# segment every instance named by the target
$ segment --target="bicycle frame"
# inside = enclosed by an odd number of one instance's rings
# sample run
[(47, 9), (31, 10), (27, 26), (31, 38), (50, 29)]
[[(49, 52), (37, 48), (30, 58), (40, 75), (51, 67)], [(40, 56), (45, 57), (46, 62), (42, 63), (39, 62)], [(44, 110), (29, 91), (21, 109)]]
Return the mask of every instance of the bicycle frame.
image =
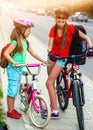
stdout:
[[(67, 92), (67, 98), (72, 98), (72, 90), (71, 85), (72, 87), (71, 83), (72, 85), (73, 80), (80, 80), (78, 81), (82, 84), (80, 85), (83, 86), (83, 83), (80, 78), (81, 74), (81, 73), (78, 72), (78, 70), (79, 66), (75, 64), (72, 64), (69, 70), (66, 66), (65, 66), (62, 71), (63, 75), (61, 78), (60, 82), (58, 83), (60, 84), (64, 75), (65, 79), (66, 79), (66, 87), (65, 85)], [(83, 95), (84, 95), (83, 93), (81, 99), (82, 97), (82, 101), (83, 105), (85, 104), (85, 100)], [(69, 76), (70, 78), (70, 83), (69, 80)], [(81, 88), (82, 92), (83, 92), (83, 91)], [(77, 78), (77, 76), (78, 76), (78, 77)]]
[[(37, 90), (36, 81), (36, 79), (37, 81), (36, 76), (39, 75), (41, 66), (42, 65), (44, 64), (30, 64), (24, 65), (25, 64), (19, 66), (26, 66), (27, 70), (28, 71), (24, 71), (23, 70), (22, 75), (25, 76), (25, 80), (26, 80), (24, 84), (22, 86), (22, 83), (20, 89), (19, 93), (21, 97), (21, 111), (22, 109), (25, 113), (28, 109), (29, 107), (29, 116), (32, 123), (36, 126), (40, 128), (44, 128), (49, 122), (50, 121), (51, 113), (50, 106), (47, 100), (44, 95), (43, 95)], [(47, 110), (47, 118), (44, 120), (42, 117), (42, 113), (45, 111), (43, 110)], [(38, 69), (36, 73), (34, 71), (32, 74), (32, 71), (30, 71), (29, 67), (37, 67)], [(28, 82), (28, 75), (32, 76), (31, 77), (31, 83)]]
[[(84, 130), (84, 123), (83, 110), (82, 106), (84, 106), (85, 102), (84, 92), (83, 87), (83, 82), (81, 80), (81, 76), (82, 74), (78, 72), (79, 68), (79, 67), (76, 63), (72, 63), (70, 68), (68, 69), (67, 65), (69, 64), (67, 62), (66, 64), (62, 71), (61, 72), (61, 73), (57, 79), (58, 80), (57, 83), (57, 91), (58, 89), (58, 85), (60, 89), (61, 88), (60, 90), (59, 88), (59, 92), (61, 89), (61, 91), (58, 96), (58, 93), (57, 92), (58, 98), (58, 99), (61, 110), (66, 110), (68, 106), (69, 98), (72, 98), (73, 102), (73, 104), (76, 108), (77, 117), (80, 130)], [(60, 83), (62, 82), (63, 79), (65, 84)], [(70, 82), (69, 80), (70, 77)], [(59, 80), (59, 84), (58, 82)]]
[[(83, 107), (85, 103), (84, 91), (83, 84), (82, 80), (81, 79), (82, 74), (79, 71), (79, 65), (76, 64), (76, 60), (79, 60), (76, 58), (85, 58), (89, 55), (74, 55), (70, 56), (62, 58), (58, 56), (56, 57), (60, 60), (67, 59), (68, 61), (65, 65), (65, 66), (62, 70), (57, 78), (56, 82), (57, 84), (56, 88), (57, 90), (57, 95), (60, 108), (62, 111), (66, 110), (68, 106), (69, 100), (69, 98), (72, 98), (73, 102), (74, 107), (75, 105), (76, 110), (77, 118), (79, 126), (79, 128), (80, 130), (84, 130), (84, 120), (83, 111)], [(71, 63), (71, 67), (69, 68), (68, 68), (67, 64)]]
[(64, 71), (63, 74), (65, 76), (66, 82), (66, 86), (67, 94), (67, 98), (72, 98), (72, 94), (69, 81), (68, 79), (69, 77), (69, 73), (67, 67), (63, 68)]
[[(35, 78), (39, 73), (40, 69), (39, 71), (40, 68), (38, 68), (38, 70), (37, 74), (32, 74), (27, 66), (26, 66), (29, 73), (32, 77), (32, 82), (30, 85), (28, 82), (28, 77), (27, 79), (28, 73), (25, 71), (23, 71), (23, 75), (24, 75), (26, 80), (25, 87), (23, 90), (23, 92), (27, 92), (28, 96), (27, 94), (28, 98), (28, 104), (30, 104), (31, 100), (34, 108), (34, 111), (38, 112), (38, 109), (35, 102), (35, 94), (40, 93), (37, 91), (36, 84), (36, 78)], [(40, 65), (38, 64), (34, 64), (31, 66), (30, 64), (30, 67), (40, 67)], [(40, 99), (40, 109), (44, 109), (42, 107), (42, 103)]]

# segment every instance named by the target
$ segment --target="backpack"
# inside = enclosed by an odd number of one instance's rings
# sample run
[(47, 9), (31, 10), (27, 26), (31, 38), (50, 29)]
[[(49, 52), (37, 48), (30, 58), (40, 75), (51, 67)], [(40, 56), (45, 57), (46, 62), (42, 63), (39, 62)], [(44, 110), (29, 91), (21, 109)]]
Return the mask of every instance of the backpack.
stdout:
[[(0, 65), (2, 68), (6, 68), (7, 67), (9, 62), (4, 55), (4, 53), (10, 45), (10, 43), (8, 43), (2, 48), (1, 52), (0, 61)], [(17, 45), (16, 47), (12, 53), (10, 54), (11, 56), (12, 58), (17, 51)], [(29, 42), (27, 40), (27, 50), (29, 46)]]
[[(72, 42), (70, 48), (69, 55), (72, 56), (70, 55), (75, 55), (86, 54), (87, 52), (87, 44), (86, 40), (82, 39), (79, 35), (78, 29), (79, 30), (85, 34), (86, 34), (86, 32), (85, 28), (81, 25), (73, 25), (75, 28), (76, 33), (73, 35)], [(77, 59), (79, 58), (76, 58), (76, 63), (77, 65), (81, 65), (85, 64), (86, 60), (86, 58), (84, 57), (80, 57), (82, 58)], [(71, 61), (70, 62), (71, 64)]]

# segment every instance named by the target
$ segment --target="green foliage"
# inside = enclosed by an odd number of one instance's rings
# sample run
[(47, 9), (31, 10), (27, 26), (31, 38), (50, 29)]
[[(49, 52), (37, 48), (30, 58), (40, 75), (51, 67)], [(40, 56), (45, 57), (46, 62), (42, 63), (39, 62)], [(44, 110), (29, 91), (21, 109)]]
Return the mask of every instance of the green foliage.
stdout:
[(4, 97), (3, 96), (3, 92), (1, 88), (0, 90), (0, 98)]
[(4, 120), (4, 116), (5, 114), (2, 107), (1, 98), (3, 98), (3, 92), (1, 88), (0, 91), (0, 125), (3, 125), (1, 124), (6, 125), (5, 121)]

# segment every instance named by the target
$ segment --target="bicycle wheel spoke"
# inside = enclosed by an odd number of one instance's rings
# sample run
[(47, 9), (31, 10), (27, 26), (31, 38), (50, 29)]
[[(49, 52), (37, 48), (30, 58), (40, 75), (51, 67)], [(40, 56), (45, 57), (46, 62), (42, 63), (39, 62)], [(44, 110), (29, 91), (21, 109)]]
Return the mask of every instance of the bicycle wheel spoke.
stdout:
[(61, 110), (66, 110), (68, 106), (69, 100), (67, 96), (66, 84), (66, 80), (62, 73), (63, 72), (61, 72), (57, 79), (56, 84), (58, 85), (56, 86), (57, 92), (58, 100), (60, 107)]
[[(33, 105), (31, 102), (30, 107), (30, 118), (34, 125), (40, 128), (43, 128), (44, 127), (49, 123), (50, 119), (50, 107), (44, 97), (40, 95), (36, 95), (35, 98), (35, 102), (37, 109), (35, 110)], [(42, 118), (42, 114), (44, 111), (45, 109), (47, 112), (47, 118), (46, 119)], [(40, 103), (41, 102), (43, 103)]]
[(25, 92), (24, 91), (21, 95), (21, 103), (20, 101), (21, 104), (20, 109), (25, 112), (28, 110), (29, 105), (28, 104), (27, 93)]

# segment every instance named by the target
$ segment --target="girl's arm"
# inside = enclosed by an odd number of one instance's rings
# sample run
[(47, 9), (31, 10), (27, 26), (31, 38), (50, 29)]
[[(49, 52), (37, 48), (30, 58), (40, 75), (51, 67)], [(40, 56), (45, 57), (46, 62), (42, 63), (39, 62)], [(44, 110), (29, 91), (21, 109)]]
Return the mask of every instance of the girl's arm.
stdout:
[(46, 64), (48, 64), (48, 62), (46, 61), (35, 52), (31, 47), (32, 46), (29, 46), (28, 51), (33, 57), (42, 62)]
[(80, 31), (79, 32), (79, 36), (86, 40), (88, 45), (91, 46), (93, 46), (92, 43), (92, 42), (89, 36), (88, 36)]
[(50, 52), (51, 52), (54, 40), (54, 38), (49, 38), (48, 47), (47, 51)]

